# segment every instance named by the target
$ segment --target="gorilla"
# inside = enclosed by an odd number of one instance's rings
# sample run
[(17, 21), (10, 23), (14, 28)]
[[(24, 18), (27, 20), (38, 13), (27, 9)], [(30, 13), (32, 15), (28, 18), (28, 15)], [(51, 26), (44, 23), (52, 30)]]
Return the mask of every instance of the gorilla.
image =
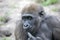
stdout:
[[(26, 6), (23, 9), (21, 13), (21, 20), (20, 20), (17, 22), (17, 25), (15, 30), (15, 38), (16, 38), (16, 40), (57, 40), (57, 39), (54, 38), (55, 30), (56, 27), (59, 27), (59, 22), (58, 19), (55, 16), (49, 16), (45, 14), (43, 7), (42, 6), (34, 3), (31, 3), (29, 6)], [(59, 40), (59, 39), (58, 40)]]
[[(8, 28), (6, 24), (10, 21), (10, 19), (6, 17), (5, 16), (5, 20), (4, 20), (2, 25), (0, 27), (0, 37), (10, 37), (12, 34), (9, 29), (11, 28)], [(5, 24), (5, 25), (4, 26), (4, 24)]]
[(11, 33), (10, 32), (6, 30), (4, 31), (5, 30), (0, 30), (0, 37), (9, 37), (13, 34)]
[(9, 37), (13, 34), (6, 28), (8, 27), (5, 27), (5, 24), (4, 26), (0, 26), (0, 37)]

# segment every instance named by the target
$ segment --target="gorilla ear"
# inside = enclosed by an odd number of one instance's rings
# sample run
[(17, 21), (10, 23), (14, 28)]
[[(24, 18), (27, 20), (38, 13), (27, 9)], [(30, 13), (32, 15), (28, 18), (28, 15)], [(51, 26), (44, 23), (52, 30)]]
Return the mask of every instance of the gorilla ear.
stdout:
[(40, 12), (39, 13), (40, 18), (41, 17), (45, 15), (45, 13), (46, 12), (42, 11)]

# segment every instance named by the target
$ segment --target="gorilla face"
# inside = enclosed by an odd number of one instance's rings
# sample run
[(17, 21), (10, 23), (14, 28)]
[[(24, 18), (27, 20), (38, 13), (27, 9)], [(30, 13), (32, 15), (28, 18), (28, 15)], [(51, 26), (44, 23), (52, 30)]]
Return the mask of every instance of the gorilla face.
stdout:
[(38, 29), (40, 25), (40, 23), (42, 19), (40, 19), (44, 16), (43, 13), (44, 15), (43, 11), (44, 13), (42, 6), (40, 9), (40, 6), (35, 6), (37, 5), (34, 6), (32, 5), (23, 9), (21, 15), (22, 15), (21, 18), (22, 16), (22, 21), (23, 29), (25, 29), (25, 30), (30, 32), (31, 30), (33, 33), (34, 29), (35, 31), (38, 30)]
[(36, 28), (34, 27), (36, 27), (38, 23), (36, 22), (38, 21), (37, 17), (32, 14), (24, 14), (23, 13), (22, 18), (23, 29), (25, 29), (25, 30), (30, 32), (32, 30)]
[(35, 22), (36, 20), (35, 19), (36, 17), (30, 14), (24, 14), (23, 16), (22, 14), (22, 18), (23, 28), (24, 29), (27, 31), (33, 30), (31, 29), (35, 26)]
[[(43, 11), (40, 11), (40, 12), (34, 12), (34, 13), (33, 12), (25, 12), (25, 13), (22, 13), (22, 25), (23, 25), (23, 29), (25, 29), (26, 31), (28, 31), (28, 32), (33, 32), (35, 30), (35, 31), (38, 30), (39, 27), (40, 26), (40, 23), (42, 19), (41, 19), (43, 15)], [(35, 13), (35, 14), (34, 13)]]

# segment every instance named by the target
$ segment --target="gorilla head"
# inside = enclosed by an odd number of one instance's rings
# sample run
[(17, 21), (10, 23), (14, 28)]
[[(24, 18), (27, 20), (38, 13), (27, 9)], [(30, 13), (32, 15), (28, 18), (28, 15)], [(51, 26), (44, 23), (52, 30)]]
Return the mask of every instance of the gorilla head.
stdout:
[(29, 6), (25, 7), (24, 8), (22, 11), (22, 15), (21, 13), (22, 17), (22, 21), (23, 29), (24, 29), (29, 32), (36, 32), (38, 29), (40, 25), (41, 19), (44, 15), (44, 13), (42, 12), (44, 12), (42, 7), (38, 5), (34, 4), (30, 4)]

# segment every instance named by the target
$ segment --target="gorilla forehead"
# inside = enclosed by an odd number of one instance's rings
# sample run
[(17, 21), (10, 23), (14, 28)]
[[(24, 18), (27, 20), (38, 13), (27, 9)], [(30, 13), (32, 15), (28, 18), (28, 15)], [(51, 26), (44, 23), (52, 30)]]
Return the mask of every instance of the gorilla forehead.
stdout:
[(22, 17), (25, 16), (29, 16), (34, 17), (32, 18), (39, 16), (35, 14), (31, 14), (27, 13), (28, 14), (23, 14)]
[(22, 8), (23, 15), (25, 13), (26, 14), (27, 13), (31, 13), (35, 14), (39, 12), (43, 11), (43, 7), (35, 3), (35, 5), (33, 2), (32, 4), (24, 6), (23, 10)]

